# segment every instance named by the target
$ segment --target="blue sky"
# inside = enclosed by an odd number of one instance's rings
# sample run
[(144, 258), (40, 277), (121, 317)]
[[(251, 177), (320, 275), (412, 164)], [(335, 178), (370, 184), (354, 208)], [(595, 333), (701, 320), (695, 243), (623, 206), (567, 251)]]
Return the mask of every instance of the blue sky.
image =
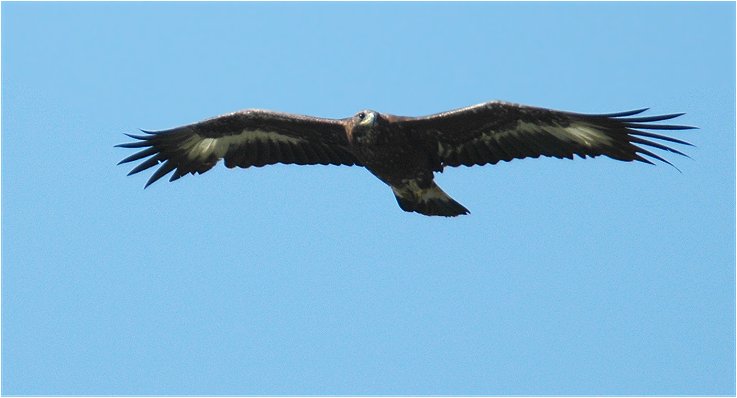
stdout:
[[(273, 394), (536, 394), (735, 395), (735, 4), (727, 3), (238, 4), (2, 3), (2, 391), (4, 395)], [(362, 168), (282, 166), (230, 171), (221, 165), (206, 174), (143, 187), (148, 175), (125, 176), (131, 167), (115, 165), (131, 151), (112, 146), (127, 141), (123, 132), (164, 129), (248, 107), (339, 118), (365, 108), (401, 115), (424, 115), (494, 99), (580, 112), (601, 113), (651, 107), (651, 114), (688, 112), (678, 121), (701, 129), (674, 133), (697, 146), (684, 149), (693, 159), (666, 154), (679, 169), (601, 159), (530, 159), (483, 167), (447, 169), (436, 181), (472, 213), (455, 219), (431, 218), (400, 211), (390, 190)]]

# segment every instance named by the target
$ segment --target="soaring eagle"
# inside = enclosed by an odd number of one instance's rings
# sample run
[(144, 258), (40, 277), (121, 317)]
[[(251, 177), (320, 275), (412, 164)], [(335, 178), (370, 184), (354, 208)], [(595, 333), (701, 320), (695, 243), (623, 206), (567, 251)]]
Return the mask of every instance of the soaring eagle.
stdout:
[(652, 123), (675, 118), (684, 114), (639, 116), (645, 109), (606, 114), (580, 114), (494, 101), (422, 117), (397, 116), (365, 110), (345, 119), (328, 119), (261, 110), (243, 110), (184, 126), (157, 132), (142, 131), (145, 135), (126, 135), (138, 141), (117, 146), (127, 148), (144, 148), (118, 164), (149, 158), (130, 171), (129, 176), (162, 163), (146, 183), (146, 187), (172, 171), (171, 182), (187, 174), (205, 173), (223, 159), (227, 168), (261, 166), (278, 163), (305, 165), (355, 165), (364, 167), (391, 188), (401, 209), (432, 216), (456, 216), (470, 213), (467, 209), (447, 195), (433, 180), (433, 172), (440, 172), (447, 166), (495, 164), (500, 161), (543, 156), (573, 159), (575, 154), (582, 158), (603, 155), (620, 161), (638, 161), (653, 164), (652, 159), (671, 163), (646, 148), (655, 148), (686, 156), (665, 143), (692, 145), (682, 140), (643, 130), (683, 130), (695, 127)]

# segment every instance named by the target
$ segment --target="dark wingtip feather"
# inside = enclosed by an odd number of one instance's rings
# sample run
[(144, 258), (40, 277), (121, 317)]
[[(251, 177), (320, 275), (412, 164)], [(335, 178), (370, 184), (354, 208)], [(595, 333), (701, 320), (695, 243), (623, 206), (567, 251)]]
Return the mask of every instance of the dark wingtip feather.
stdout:
[(148, 148), (135, 153), (132, 155), (127, 157), (119, 162), (118, 165), (119, 165), (137, 160), (156, 154), (159, 150), (153, 147)]
[(630, 116), (639, 114), (644, 112), (650, 109), (651, 108), (643, 108), (639, 109), (615, 113), (599, 114), (593, 114), (589, 116), (597, 117), (618, 118)]
[(667, 125), (635, 123), (626, 123), (626, 126), (632, 128), (646, 129), (655, 130), (685, 130), (696, 129), (692, 126), (678, 125)]
[[(140, 140), (145, 140), (149, 139), (149, 136), (136, 135), (127, 133), (124, 133), (124, 135), (128, 136), (128, 137)], [(150, 134), (152, 134), (142, 130), (141, 131), (150, 135)]]
[(654, 163), (648, 159), (643, 157), (638, 154), (635, 154), (634, 156), (634, 160), (638, 161), (652, 165), (655, 165), (655, 163)]
[(673, 114), (658, 115), (650, 116), (645, 116), (629, 118), (623, 118), (622, 121), (629, 123), (633, 123), (650, 122), (667, 120), (679, 117), (685, 115), (685, 113), (677, 113)]
[(150, 142), (144, 141), (137, 141), (139, 142), (124, 143), (115, 145), (115, 147), (128, 148), (139, 148), (151, 146)]
[(633, 135), (630, 136), (630, 141), (634, 143), (650, 146), (656, 148), (673, 153), (686, 157), (690, 157), (682, 152), (678, 150), (656, 142), (643, 139)]
[(695, 145), (683, 140), (659, 134), (647, 132), (639, 130), (631, 130), (630, 133), (632, 135), (642, 136), (661, 140), (680, 144), (695, 147)]
[(161, 158), (157, 155), (144, 161), (134, 168), (128, 173), (128, 176), (135, 174), (152, 167), (158, 164)]
[[(651, 157), (669, 165), (677, 170), (677, 171), (682, 173), (680, 169), (664, 158), (652, 152), (647, 150), (640, 147), (638, 147), (637, 152), (638, 152)], [(653, 163), (651, 162), (647, 162), (651, 164)]]
[(150, 146), (152, 145), (148, 137), (144, 136), (125, 133), (123, 134), (127, 136), (138, 141), (126, 143), (115, 145), (115, 147), (128, 148), (138, 148)]
[(176, 165), (170, 159), (165, 162), (159, 167), (149, 179), (144, 187), (144, 189), (158, 180), (162, 177), (170, 172), (176, 168)]

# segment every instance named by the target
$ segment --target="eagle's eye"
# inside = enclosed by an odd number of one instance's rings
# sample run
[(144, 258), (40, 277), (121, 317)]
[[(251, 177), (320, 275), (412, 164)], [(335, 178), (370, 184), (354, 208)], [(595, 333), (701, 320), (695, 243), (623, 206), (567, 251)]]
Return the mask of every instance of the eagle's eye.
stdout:
[(360, 120), (363, 120), (366, 116), (365, 112), (359, 112), (361, 113), (357, 113), (359, 114), (357, 115)]

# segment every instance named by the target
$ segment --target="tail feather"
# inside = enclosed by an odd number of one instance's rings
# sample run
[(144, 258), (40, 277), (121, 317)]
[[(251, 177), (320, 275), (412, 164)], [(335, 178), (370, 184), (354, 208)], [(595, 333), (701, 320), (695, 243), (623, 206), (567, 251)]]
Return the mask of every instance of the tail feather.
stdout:
[(463, 206), (454, 200), (443, 191), (434, 183), (428, 188), (419, 188), (413, 189), (406, 187), (398, 189), (392, 186), (397, 201), (401, 209), (408, 212), (415, 212), (430, 216), (440, 216), (451, 217), (468, 214), (470, 212)]

